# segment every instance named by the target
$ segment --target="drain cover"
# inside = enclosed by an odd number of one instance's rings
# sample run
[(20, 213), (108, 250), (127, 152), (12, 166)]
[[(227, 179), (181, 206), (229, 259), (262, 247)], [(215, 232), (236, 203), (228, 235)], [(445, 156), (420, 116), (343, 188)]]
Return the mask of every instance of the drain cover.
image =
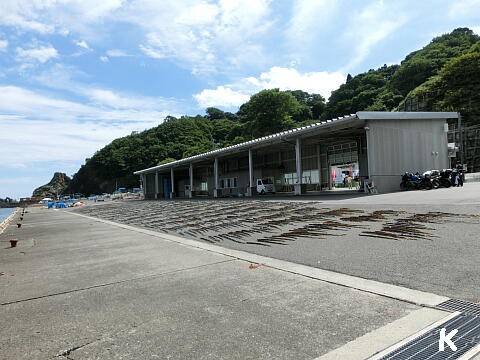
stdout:
[[(383, 360), (405, 360), (409, 359), (414, 360), (451, 360), (458, 359), (475, 346), (480, 343), (480, 316), (476, 316), (464, 313), (454, 317), (430, 331), (407, 343), (394, 350), (380, 359)], [(446, 335), (456, 328), (458, 331), (451, 339), (457, 348), (454, 352), (446, 343), (444, 352), (439, 352), (439, 346), (440, 332), (442, 328), (446, 328)]]
[(457, 311), (472, 315), (480, 316), (480, 304), (477, 304), (461, 300), (455, 299), (450, 299), (436, 306), (442, 310), (453, 311)]

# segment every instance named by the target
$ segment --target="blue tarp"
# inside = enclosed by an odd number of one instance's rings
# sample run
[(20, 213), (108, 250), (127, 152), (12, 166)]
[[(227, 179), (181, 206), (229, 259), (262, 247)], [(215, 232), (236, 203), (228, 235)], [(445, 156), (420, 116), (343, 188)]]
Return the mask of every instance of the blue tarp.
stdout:
[(56, 208), (67, 208), (68, 206), (63, 202), (57, 202), (56, 204)]

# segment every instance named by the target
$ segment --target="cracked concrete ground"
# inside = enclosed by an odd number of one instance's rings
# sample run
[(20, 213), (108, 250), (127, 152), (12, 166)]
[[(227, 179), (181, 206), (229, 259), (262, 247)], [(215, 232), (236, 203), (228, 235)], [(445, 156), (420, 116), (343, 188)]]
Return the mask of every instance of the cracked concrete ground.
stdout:
[[(82, 359), (186, 359), (312, 359), (419, 309), (415, 305), (327, 283), (263, 266), (251, 268), (249, 262), (163, 240), (156, 237), (83, 218), (60, 211), (33, 209), (26, 214), (21, 230), (10, 226), (0, 237), (0, 332), (0, 359), (44, 359), (59, 358)], [(14, 237), (20, 240), (17, 248), (8, 248), (6, 240)]]

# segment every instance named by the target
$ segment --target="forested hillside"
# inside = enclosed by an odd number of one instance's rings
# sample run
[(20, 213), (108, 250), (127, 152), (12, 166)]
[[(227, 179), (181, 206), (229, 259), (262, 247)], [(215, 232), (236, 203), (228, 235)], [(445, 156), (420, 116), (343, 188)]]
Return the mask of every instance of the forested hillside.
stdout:
[(425, 47), (408, 55), (399, 65), (386, 66), (354, 76), (348, 75), (345, 83), (332, 93), (327, 103), (321, 95), (307, 93), (300, 90), (292, 91), (264, 90), (252, 96), (248, 102), (242, 105), (236, 114), (213, 108), (206, 109), (206, 115), (188, 116), (177, 118), (169, 116), (158, 126), (140, 133), (117, 139), (94, 154), (73, 177), (67, 192), (80, 192), (85, 194), (114, 191), (115, 186), (132, 187), (138, 185), (138, 178), (132, 173), (140, 169), (237, 143), (323, 119), (327, 119), (364, 110), (389, 111), (460, 111), (467, 123), (480, 123), (480, 37), (467, 28), (459, 28), (448, 34), (435, 38)]

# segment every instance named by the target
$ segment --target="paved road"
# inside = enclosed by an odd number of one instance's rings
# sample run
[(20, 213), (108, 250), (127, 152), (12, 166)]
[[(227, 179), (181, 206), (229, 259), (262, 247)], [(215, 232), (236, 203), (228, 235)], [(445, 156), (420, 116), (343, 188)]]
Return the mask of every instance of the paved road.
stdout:
[[(407, 303), (331, 284), (267, 267), (250, 268), (248, 262), (160, 239), (156, 237), (83, 218), (60, 211), (37, 209), (27, 213), (21, 230), (11, 226), (0, 237), (0, 332), (0, 359), (49, 359), (58, 357), (72, 359), (147, 359), (312, 359), (415, 311), (419, 308)], [(9, 248), (6, 241), (14, 237), (20, 240), (18, 248)]]
[[(166, 231), (195, 239), (204, 239), (228, 248), (236, 249), (374, 280), (470, 301), (480, 302), (480, 244), (478, 235), (480, 228), (480, 183), (470, 183), (461, 188), (455, 188), (364, 196), (329, 195), (320, 197), (283, 200), (265, 197), (260, 200), (239, 200), (223, 201), (209, 200), (187, 201), (151, 201), (99, 206), (81, 210), (89, 214), (162, 231)], [(436, 218), (415, 223), (416, 229), (423, 232), (424, 236), (417, 238), (410, 235), (399, 238), (372, 237), (367, 233), (382, 231), (382, 227), (392, 223), (402, 225), (402, 218), (418, 218), (418, 214), (427, 214), (432, 212), (449, 213)], [(346, 207), (354, 212), (350, 216), (372, 215), (374, 211), (383, 210), (398, 212), (380, 221), (350, 222), (341, 220), (346, 214), (325, 218), (325, 212)], [(259, 238), (263, 239), (281, 225), (283, 234), (275, 239), (275, 243), (268, 242), (259, 247)], [(318, 229), (315, 237), (306, 225), (324, 226), (326, 221), (332, 222), (334, 228), (322, 233)], [(300, 229), (300, 236), (286, 241), (284, 235)]]

